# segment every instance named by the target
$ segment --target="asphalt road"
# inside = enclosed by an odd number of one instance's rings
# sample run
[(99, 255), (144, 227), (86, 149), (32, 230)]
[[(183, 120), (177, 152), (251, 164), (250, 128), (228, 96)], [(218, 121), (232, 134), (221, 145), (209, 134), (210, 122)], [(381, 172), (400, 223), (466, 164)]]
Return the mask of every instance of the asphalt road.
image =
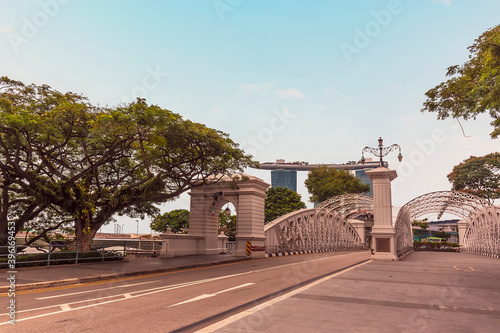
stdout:
[(161, 332), (191, 332), (213, 323), (291, 290), (323, 276), (369, 259), (369, 251), (361, 252), (335, 252), (272, 258), (234, 263), (218, 266), (118, 280), (106, 283), (97, 283), (35, 291), (16, 294), (16, 327), (7, 323), (6, 307), (2, 306), (1, 312), (4, 318), (0, 324), (0, 332), (135, 332), (140, 331)]

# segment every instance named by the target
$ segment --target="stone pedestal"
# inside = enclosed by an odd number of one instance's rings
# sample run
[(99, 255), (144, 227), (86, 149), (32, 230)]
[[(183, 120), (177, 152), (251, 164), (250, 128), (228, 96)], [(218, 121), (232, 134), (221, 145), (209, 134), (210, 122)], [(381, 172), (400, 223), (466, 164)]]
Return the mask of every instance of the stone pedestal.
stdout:
[[(257, 237), (248, 235), (246, 236), (236, 236), (236, 248), (234, 256), (249, 256), (253, 259), (260, 258), (265, 258), (265, 241), (266, 237)], [(249, 240), (251, 243), (251, 250), (250, 254), (247, 254), (247, 243)]]
[(374, 212), (374, 223), (371, 234), (373, 242), (374, 253), (371, 259), (378, 260), (398, 260), (395, 245), (395, 233), (392, 221), (392, 204), (391, 183), (397, 176), (396, 171), (383, 167), (365, 172), (373, 182)]

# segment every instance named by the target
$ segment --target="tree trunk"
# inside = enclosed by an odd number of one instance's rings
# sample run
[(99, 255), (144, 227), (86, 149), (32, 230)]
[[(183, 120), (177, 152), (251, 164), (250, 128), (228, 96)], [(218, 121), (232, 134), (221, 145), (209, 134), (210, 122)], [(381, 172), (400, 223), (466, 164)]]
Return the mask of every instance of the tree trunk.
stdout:
[(85, 251), (89, 251), (91, 243), (93, 239), (99, 228), (93, 225), (91, 225), (86, 231), (86, 224), (84, 220), (78, 219), (75, 222), (75, 243), (80, 245), (80, 250)]

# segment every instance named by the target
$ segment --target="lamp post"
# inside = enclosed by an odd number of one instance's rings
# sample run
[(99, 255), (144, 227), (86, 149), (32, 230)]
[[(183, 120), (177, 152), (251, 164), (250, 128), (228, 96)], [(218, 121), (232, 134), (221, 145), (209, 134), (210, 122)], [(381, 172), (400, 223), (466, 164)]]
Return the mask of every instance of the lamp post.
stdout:
[(394, 144), (388, 147), (383, 147), (383, 139), (380, 137), (378, 140), (378, 148), (366, 147), (363, 148), (362, 153), (361, 163), (364, 164), (365, 162), (364, 152), (368, 152), (378, 157), (379, 157), (379, 167), (384, 167), (383, 155), (384, 157), (397, 148), (399, 151), (398, 158), (399, 162), (401, 162), (403, 157), (401, 153), (401, 148), (398, 144)]
[(137, 236), (139, 233), (139, 229), (138, 231), (139, 227), (139, 222), (136, 218), (137, 230)]
[(366, 171), (366, 175), (372, 180), (372, 184), (374, 205), (373, 209), (374, 213), (374, 219), (371, 233), (373, 246), (372, 251), (372, 259), (377, 260), (398, 260), (396, 247), (395, 232), (392, 221), (392, 200), (391, 181), (397, 177), (397, 172), (384, 167), (383, 155), (385, 156), (395, 149), (399, 149), (398, 160), (402, 161), (401, 147), (396, 144), (387, 147), (383, 147), (383, 141), (381, 137), (378, 140), (378, 148), (367, 147), (363, 148), (361, 163), (365, 163), (364, 152), (371, 153), (379, 158), (379, 168)]

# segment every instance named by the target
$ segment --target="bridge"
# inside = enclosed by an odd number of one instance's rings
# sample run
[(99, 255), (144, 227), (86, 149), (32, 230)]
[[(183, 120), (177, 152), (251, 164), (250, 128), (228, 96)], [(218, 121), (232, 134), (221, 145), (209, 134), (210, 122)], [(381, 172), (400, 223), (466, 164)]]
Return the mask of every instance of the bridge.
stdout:
[[(373, 213), (374, 201), (372, 197), (361, 194), (348, 194), (334, 197), (322, 203), (316, 209), (304, 209), (290, 213), (275, 220), (265, 226), (266, 249), (269, 253), (292, 252), (311, 252), (362, 249), (365, 243), (364, 235), (367, 224), (365, 217)], [(435, 213), (439, 218), (445, 213), (457, 216), (462, 220), (458, 224), (459, 240), (461, 251), (466, 252), (494, 256), (500, 256), (500, 207), (491, 205), (485, 200), (466, 193), (454, 191), (437, 191), (420, 196), (410, 201), (401, 208), (394, 224), (395, 232), (396, 253), (398, 258), (413, 248), (413, 239), (412, 224), (414, 220), (425, 215)]]
[(191, 194), (190, 235), (173, 234), (168, 232), (162, 235), (163, 240), (161, 257), (225, 253), (227, 237), (218, 233), (218, 213), (223, 206), (230, 202), (234, 205), (238, 215), (236, 235), (236, 256), (248, 255), (253, 258), (261, 258), (268, 254), (275, 254), (287, 252), (316, 252), (346, 250), (356, 250), (367, 248), (368, 243), (365, 237), (365, 229), (370, 228), (370, 246), (373, 252), (372, 260), (398, 260), (413, 248), (412, 224), (415, 219), (428, 214), (438, 214), (438, 219), (445, 213), (457, 216), (462, 220), (458, 223), (459, 243), (462, 251), (493, 256), (500, 256), (500, 207), (491, 205), (488, 201), (466, 193), (451, 191), (442, 191), (425, 194), (410, 201), (401, 208), (395, 221), (392, 220), (391, 181), (397, 177), (396, 171), (381, 167), (365, 172), (373, 181), (373, 197), (361, 194), (347, 194), (331, 198), (313, 209), (304, 209), (290, 213), (275, 220), (264, 226), (264, 207), (265, 191), (270, 185), (256, 177), (245, 175), (221, 176), (210, 183), (193, 188)]

